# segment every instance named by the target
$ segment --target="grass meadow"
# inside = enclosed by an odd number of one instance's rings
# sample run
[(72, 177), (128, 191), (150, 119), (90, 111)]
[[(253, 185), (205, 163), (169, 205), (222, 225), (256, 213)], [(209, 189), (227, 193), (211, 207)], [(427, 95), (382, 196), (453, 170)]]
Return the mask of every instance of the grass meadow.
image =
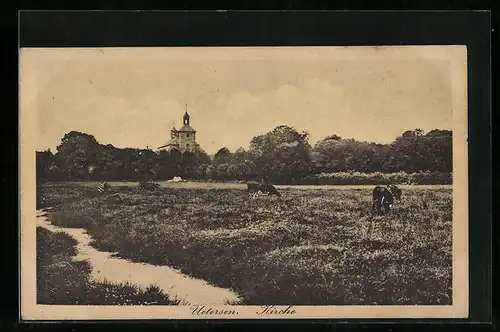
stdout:
[[(281, 187), (282, 200), (272, 197), (260, 197), (253, 199), (239, 187), (200, 186), (192, 189), (185, 185), (165, 185), (155, 190), (145, 191), (133, 185), (115, 183), (107, 192), (100, 194), (93, 185), (73, 183), (47, 183), (39, 189), (38, 208), (51, 207), (49, 214), (52, 222), (57, 226), (85, 228), (93, 238), (95, 247), (133, 261), (174, 267), (191, 276), (203, 279), (216, 286), (232, 289), (242, 296), (244, 305), (276, 304), (315, 305), (451, 305), (452, 295), (452, 193), (450, 187), (442, 186), (403, 187), (403, 198), (387, 216), (376, 216), (371, 213), (371, 186), (328, 189)], [(38, 254), (50, 260), (57, 256), (57, 252), (40, 250)], [(47, 274), (60, 272), (45, 270)]]

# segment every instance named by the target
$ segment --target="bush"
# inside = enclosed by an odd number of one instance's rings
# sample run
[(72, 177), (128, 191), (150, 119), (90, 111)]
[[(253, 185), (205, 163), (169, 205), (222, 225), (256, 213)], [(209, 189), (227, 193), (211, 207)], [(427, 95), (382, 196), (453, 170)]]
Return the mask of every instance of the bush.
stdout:
[(412, 183), (425, 185), (426, 184), (452, 184), (452, 174), (450, 173), (438, 172), (422, 172), (420, 173), (416, 173), (410, 174), (410, 178)]
[(302, 180), (300, 184), (322, 185), (382, 185), (391, 183), (396, 184), (437, 185), (452, 184), (452, 174), (443, 172), (431, 172), (409, 173), (402, 172), (392, 173), (382, 173), (378, 172), (372, 173), (348, 172), (338, 172), (334, 173), (323, 173), (311, 176), (308, 177)]

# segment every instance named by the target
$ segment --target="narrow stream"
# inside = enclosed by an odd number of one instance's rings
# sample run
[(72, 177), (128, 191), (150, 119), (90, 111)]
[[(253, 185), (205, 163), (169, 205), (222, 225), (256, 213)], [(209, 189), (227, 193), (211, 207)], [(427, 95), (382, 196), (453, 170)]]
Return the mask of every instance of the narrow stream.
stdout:
[(236, 304), (241, 302), (239, 296), (230, 290), (212, 286), (203, 280), (195, 279), (185, 275), (178, 270), (165, 266), (159, 266), (142, 263), (136, 263), (120, 258), (112, 257), (113, 253), (100, 251), (90, 245), (92, 239), (85, 229), (77, 228), (63, 228), (53, 225), (47, 218), (44, 211), (37, 209), (37, 225), (53, 232), (63, 232), (69, 235), (77, 241), (77, 254), (73, 260), (87, 260), (92, 268), (90, 279), (97, 282), (102, 281), (119, 284), (127, 282), (137, 286), (144, 290), (151, 285), (157, 285), (164, 294), (168, 295), (172, 300), (176, 299), (180, 301), (180, 305), (211, 305)]

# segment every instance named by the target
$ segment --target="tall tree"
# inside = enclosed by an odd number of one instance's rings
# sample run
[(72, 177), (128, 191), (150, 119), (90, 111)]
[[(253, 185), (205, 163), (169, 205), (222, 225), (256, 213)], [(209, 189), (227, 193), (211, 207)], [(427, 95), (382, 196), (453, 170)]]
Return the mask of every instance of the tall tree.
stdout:
[(215, 165), (226, 164), (230, 163), (232, 156), (232, 155), (229, 149), (225, 147), (220, 148), (218, 151), (214, 156), (213, 164)]
[(422, 129), (415, 129), (413, 130), (405, 131), (401, 136), (397, 137), (391, 145), (395, 155), (394, 160), (396, 169), (411, 173), (430, 169), (431, 168), (430, 164), (433, 157), (431, 153), (427, 149), (428, 144), (425, 139)]
[(64, 135), (61, 143), (57, 148), (58, 161), (60, 162), (60, 168), (64, 170), (65, 176), (68, 180), (75, 179), (89, 179), (89, 167), (94, 166), (97, 158), (94, 155), (99, 147), (99, 145), (93, 136), (83, 133), (75, 131), (72, 131)]
[(308, 133), (304, 131), (300, 132), (293, 127), (281, 125), (266, 134), (257, 136), (251, 140), (249, 153), (254, 160), (256, 167), (256, 172), (258, 176), (274, 181), (285, 182), (293, 182), (309, 174), (312, 168), (312, 163), (310, 154), (311, 147), (308, 141)]
[(38, 150), (36, 153), (36, 180), (46, 180), (50, 178), (55, 165), (55, 160), (54, 156), (49, 148), (48, 150), (40, 152)]
[(453, 146), (453, 140), (452, 131), (446, 130), (440, 130), (436, 129), (431, 131), (426, 134), (424, 140), (426, 144), (426, 148), (433, 157), (431, 161), (430, 169), (441, 172), (452, 172), (452, 162), (453, 158), (452, 154)]

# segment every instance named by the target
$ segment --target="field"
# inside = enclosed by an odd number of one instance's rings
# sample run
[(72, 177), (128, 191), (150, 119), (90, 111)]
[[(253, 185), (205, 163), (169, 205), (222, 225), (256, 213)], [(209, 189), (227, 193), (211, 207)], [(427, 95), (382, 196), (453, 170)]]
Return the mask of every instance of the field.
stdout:
[(38, 208), (51, 207), (50, 217), (54, 225), (85, 228), (94, 239), (96, 248), (116, 253), (129, 260), (174, 267), (191, 276), (203, 279), (216, 286), (232, 289), (242, 296), (244, 304), (316, 304), (362, 305), (383, 304), (406, 305), (413, 304), (440, 305), (451, 304), (452, 226), (452, 196), (450, 186), (403, 186), (403, 197), (388, 216), (374, 216), (371, 212), (371, 186), (342, 187), (278, 186), (283, 199), (264, 197), (251, 199), (240, 184), (214, 184), (164, 183), (156, 190), (142, 191), (131, 183), (114, 183), (105, 194), (98, 193), (93, 183), (49, 183), (40, 187)]

